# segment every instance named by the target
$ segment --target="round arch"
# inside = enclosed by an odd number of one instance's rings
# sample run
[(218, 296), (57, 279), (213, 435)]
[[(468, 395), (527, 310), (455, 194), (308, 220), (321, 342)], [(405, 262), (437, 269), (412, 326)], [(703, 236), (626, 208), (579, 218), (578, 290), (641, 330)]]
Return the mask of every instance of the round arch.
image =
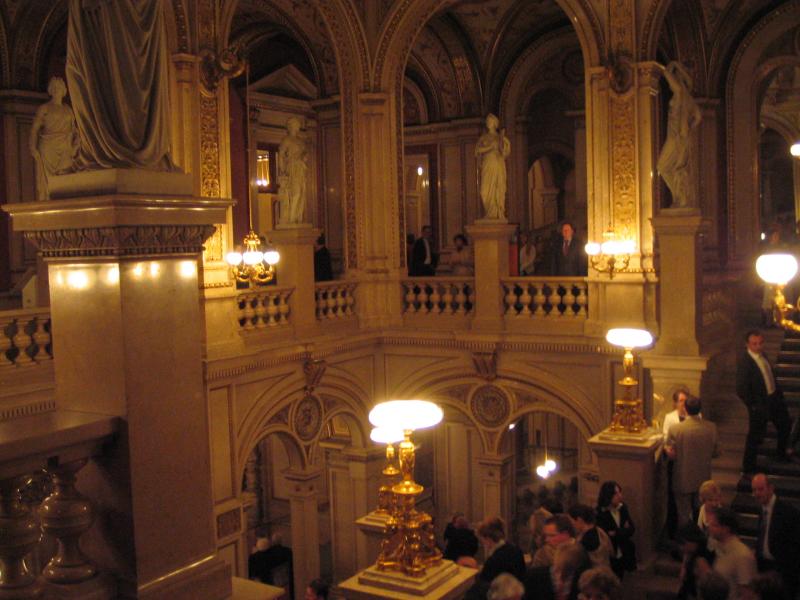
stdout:
[(728, 233), (729, 237), (728, 258), (734, 261), (746, 261), (759, 243), (758, 168), (753, 168), (758, 146), (759, 97), (765, 80), (782, 61), (769, 61), (762, 64), (762, 57), (768, 46), (778, 38), (800, 25), (800, 1), (794, 0), (769, 13), (754, 26), (739, 46), (731, 62), (725, 89), (727, 156), (727, 177)]

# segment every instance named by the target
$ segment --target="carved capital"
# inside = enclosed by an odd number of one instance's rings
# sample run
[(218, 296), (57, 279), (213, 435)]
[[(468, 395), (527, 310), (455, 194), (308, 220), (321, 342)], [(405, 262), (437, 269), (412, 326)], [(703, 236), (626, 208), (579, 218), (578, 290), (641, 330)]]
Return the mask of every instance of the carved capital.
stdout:
[(478, 375), (487, 381), (493, 381), (497, 376), (497, 370), (496, 351), (489, 352), (474, 352), (472, 355), (474, 365)]
[(214, 225), (138, 225), (49, 230), (25, 231), (24, 236), (37, 247), (45, 258), (143, 256), (170, 254), (199, 254), (203, 249), (203, 244), (214, 231)]
[(201, 61), (201, 73), (202, 91), (209, 96), (214, 96), (220, 81), (224, 78), (234, 78), (241, 74), (244, 70), (246, 64), (242, 56), (242, 49), (236, 45), (217, 52), (208, 49), (201, 51), (200, 55)]

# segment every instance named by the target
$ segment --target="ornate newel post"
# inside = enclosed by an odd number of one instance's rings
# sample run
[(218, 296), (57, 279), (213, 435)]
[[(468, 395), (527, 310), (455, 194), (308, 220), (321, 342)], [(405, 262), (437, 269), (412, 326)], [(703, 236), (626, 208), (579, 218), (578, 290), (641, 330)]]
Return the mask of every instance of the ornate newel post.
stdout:
[(95, 576), (96, 570), (83, 553), (79, 545), (79, 537), (90, 528), (94, 517), (92, 503), (75, 489), (76, 473), (86, 465), (88, 458), (48, 467), (52, 476), (55, 489), (42, 503), (39, 510), (42, 530), (56, 539), (58, 543), (56, 555), (49, 561), (43, 572), (43, 577), (50, 582), (58, 584), (73, 584), (82, 582)]
[(322, 231), (307, 224), (279, 226), (270, 235), (271, 239), (280, 250), (281, 259), (277, 266), (277, 281), (279, 286), (289, 286), (294, 288), (291, 301), (291, 322), (297, 335), (304, 336), (315, 333), (317, 329), (314, 272), (314, 242)]
[(36, 581), (36, 577), (29, 570), (24, 560), (25, 556), (33, 550), (39, 542), (41, 535), (36, 519), (22, 502), (19, 491), (25, 480), (23, 476), (0, 480), (0, 599), (7, 600), (15, 599), (23, 600), (41, 597), (42, 590)]

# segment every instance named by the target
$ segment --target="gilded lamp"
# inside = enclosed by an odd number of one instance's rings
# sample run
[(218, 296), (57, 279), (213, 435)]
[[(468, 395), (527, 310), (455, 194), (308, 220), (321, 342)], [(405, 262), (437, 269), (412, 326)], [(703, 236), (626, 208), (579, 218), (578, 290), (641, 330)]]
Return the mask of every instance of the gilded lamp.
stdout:
[(634, 357), (632, 352), (636, 348), (650, 347), (654, 339), (647, 330), (631, 328), (615, 328), (608, 331), (605, 337), (609, 343), (624, 348), (623, 363), (623, 378), (617, 382), (624, 388), (623, 398), (615, 400), (614, 411), (611, 424), (608, 429), (613, 432), (620, 432), (638, 434), (647, 430), (648, 425), (644, 417), (642, 400), (636, 396), (635, 389), (639, 383), (633, 376)]

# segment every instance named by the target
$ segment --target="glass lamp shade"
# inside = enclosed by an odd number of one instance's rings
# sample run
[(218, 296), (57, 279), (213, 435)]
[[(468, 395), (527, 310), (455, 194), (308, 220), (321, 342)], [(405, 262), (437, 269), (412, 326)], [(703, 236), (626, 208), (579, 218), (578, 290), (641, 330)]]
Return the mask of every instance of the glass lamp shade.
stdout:
[(243, 258), (241, 252), (232, 251), (226, 254), (226, 262), (231, 266), (236, 266), (241, 264)]
[(540, 465), (536, 468), (536, 472), (539, 477), (545, 479), (549, 477), (550, 473), (550, 472), (545, 465)]
[(606, 340), (611, 344), (625, 348), (633, 348), (646, 347), (651, 345), (653, 341), (653, 336), (647, 330), (631, 328), (615, 328), (609, 330), (606, 335)]
[(798, 268), (797, 260), (791, 254), (781, 253), (761, 255), (756, 262), (756, 270), (761, 279), (770, 284), (784, 285), (796, 275)]
[(385, 444), (393, 444), (404, 440), (404, 433), (402, 429), (386, 427), (375, 427), (370, 434), (370, 439), (376, 443)]
[(443, 416), (443, 410), (434, 403), (423, 400), (393, 400), (378, 404), (369, 412), (369, 422), (377, 428), (390, 428), (406, 430), (415, 430), (430, 427), (440, 422)]
[(591, 256), (595, 256), (599, 254), (601, 250), (601, 244), (594, 242), (590, 242), (585, 245), (585, 250), (586, 254)]
[(268, 265), (274, 265), (278, 263), (280, 259), (280, 255), (278, 251), (273, 249), (268, 249), (264, 254), (264, 259)]
[(550, 472), (555, 471), (557, 467), (556, 463), (552, 459), (548, 459), (543, 463), (546, 469)]
[(243, 260), (246, 265), (252, 266), (257, 264), (263, 260), (263, 253), (259, 251), (250, 250), (243, 253)]
[(791, 145), (790, 149), (790, 153), (791, 155), (796, 157), (800, 157), (800, 142), (796, 142)]

